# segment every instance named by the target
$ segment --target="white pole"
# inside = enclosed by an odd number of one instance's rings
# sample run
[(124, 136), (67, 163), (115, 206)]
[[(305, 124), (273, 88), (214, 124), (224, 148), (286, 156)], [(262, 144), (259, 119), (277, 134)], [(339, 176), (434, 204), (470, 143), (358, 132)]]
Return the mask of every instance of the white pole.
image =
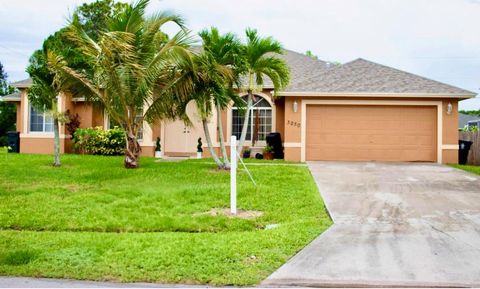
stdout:
[(236, 142), (237, 142), (235, 134), (231, 136), (230, 145), (230, 157), (231, 161), (230, 176), (230, 183), (231, 187), (230, 194), (230, 206), (231, 206), (230, 210), (231, 214), (236, 215), (237, 213), (237, 195), (236, 184), (237, 162), (237, 146)]

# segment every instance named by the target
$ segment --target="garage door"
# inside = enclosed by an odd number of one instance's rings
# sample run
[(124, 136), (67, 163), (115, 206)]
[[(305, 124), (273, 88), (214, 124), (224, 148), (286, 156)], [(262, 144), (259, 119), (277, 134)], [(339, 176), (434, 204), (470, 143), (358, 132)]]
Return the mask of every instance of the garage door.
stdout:
[(437, 158), (437, 108), (433, 106), (384, 106), (322, 105), (307, 105), (306, 135), (306, 160), (381, 161), (426, 161), (435, 162)]

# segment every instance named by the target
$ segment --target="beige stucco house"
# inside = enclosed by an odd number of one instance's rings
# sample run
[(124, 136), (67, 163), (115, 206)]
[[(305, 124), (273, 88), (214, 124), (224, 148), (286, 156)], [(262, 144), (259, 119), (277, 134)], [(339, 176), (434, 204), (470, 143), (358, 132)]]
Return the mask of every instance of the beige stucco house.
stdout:
[[(420, 161), (444, 163), (456, 163), (458, 152), (458, 101), (473, 97), (475, 93), (362, 59), (358, 59), (342, 65), (334, 65), (291, 51), (286, 50), (283, 56), (291, 68), (291, 84), (283, 91), (277, 92), (278, 97), (273, 100), (273, 86), (267, 81), (257, 96), (253, 116), (249, 129), (247, 146), (251, 146), (252, 128), (258, 124), (258, 141), (254, 146), (263, 147), (265, 136), (271, 132), (280, 132), (285, 150), (285, 159), (292, 161), (325, 160), (366, 161)], [(47, 115), (37, 112), (29, 105), (27, 95), (31, 80), (12, 83), (21, 92), (4, 98), (17, 104), (17, 129), (20, 133), (20, 153), (53, 153), (53, 139), (51, 119)], [(151, 125), (144, 123), (141, 142), (143, 155), (153, 156), (156, 136), (161, 138), (163, 151), (166, 156), (191, 156), (195, 154), (198, 136), (204, 138), (199, 119), (195, 115), (194, 104), (189, 109), (189, 115), (194, 125), (188, 128), (182, 121), (161, 122)], [(72, 98), (64, 94), (60, 99), (61, 109), (80, 114), (80, 127), (109, 127), (108, 117), (101, 108), (96, 107), (80, 98)], [(224, 124), (226, 141), (230, 135), (240, 135), (243, 122), (241, 115), (235, 107), (231, 106), (219, 115), (214, 115), (210, 121), (210, 130), (218, 150), (218, 137), (215, 124), (218, 116)], [(70, 137), (61, 126), (62, 152), (71, 152)]]

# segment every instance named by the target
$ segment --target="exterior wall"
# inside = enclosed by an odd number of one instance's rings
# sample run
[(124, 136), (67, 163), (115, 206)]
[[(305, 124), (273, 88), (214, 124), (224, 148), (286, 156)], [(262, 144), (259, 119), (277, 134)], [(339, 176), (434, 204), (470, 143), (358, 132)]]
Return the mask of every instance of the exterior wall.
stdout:
[(87, 105), (91, 107), (92, 113), (92, 118), (91, 122), (92, 122), (91, 126), (94, 127), (104, 127), (104, 118), (105, 120), (104, 112), (103, 108), (102, 108), (97, 105), (87, 104)]
[(20, 110), (17, 110), (17, 119), (20, 118), (20, 126), (18, 129), (18, 125), (17, 123), (17, 128), (18, 130), (21, 134), (26, 132), (25, 130), (27, 126), (27, 123), (24, 122), (27, 120), (28, 114), (28, 110), (26, 107), (27, 97), (26, 90), (21, 90), (20, 95), (21, 99), (20, 106)]
[[(17, 129), (20, 133), (20, 152), (23, 153), (48, 154), (53, 154), (53, 133), (30, 132), (29, 129), (29, 103), (26, 89), (21, 89), (21, 101), (17, 105)], [(73, 102), (70, 94), (61, 94), (58, 103), (59, 107), (59, 111), (64, 111), (69, 110), (71, 114), (79, 113), (80, 119), (80, 127), (84, 128), (92, 126), (94, 117), (93, 113), (92, 106), (83, 102)], [(68, 153), (72, 151), (71, 137), (66, 130), (65, 125), (60, 124), (60, 149), (61, 153)], [(101, 117), (103, 118), (103, 113)]]
[[(458, 127), (458, 99), (450, 99), (448, 100), (443, 100), (443, 127), (442, 158), (442, 163), (449, 164), (458, 164), (458, 142), (459, 138)], [(450, 102), (452, 106), (452, 110), (451, 114), (448, 114), (448, 105)]]
[(458, 164), (458, 148), (456, 149), (443, 149), (442, 154), (442, 163), (445, 164)]
[(75, 113), (79, 115), (80, 127), (83, 128), (94, 127), (93, 122), (93, 109), (92, 105), (88, 105), (83, 102), (75, 102), (77, 103), (73, 103), (73, 107), (72, 112), (74, 115)]
[(299, 147), (286, 147), (284, 148), (285, 160), (289, 161), (300, 162), (301, 160), (301, 148)]
[[(303, 97), (285, 96), (274, 101), (273, 130), (281, 133), (285, 149), (285, 159), (292, 161), (302, 161), (302, 126), (307, 124), (302, 124), (303, 102), (314, 100), (348, 100), (345, 97)], [(458, 163), (458, 99), (394, 98), (389, 97), (379, 98), (357, 97), (359, 98), (348, 98), (349, 100), (388, 101), (400, 102), (405, 101), (419, 101), (440, 103), (441, 111), (441, 132), (440, 155), (443, 163)], [(28, 126), (29, 108), (26, 90), (22, 89), (21, 94), (21, 102), (17, 104), (17, 129), (21, 134), (21, 153), (53, 153), (53, 133), (28, 133)], [(73, 113), (78, 113), (80, 117), (80, 127), (105, 127), (104, 113), (102, 108), (83, 102), (72, 101), (71, 97), (67, 95), (60, 100), (60, 109), (64, 112), (67, 108)], [(165, 151), (165, 142), (164, 123), (158, 122), (148, 127), (142, 147), (142, 156), (153, 156), (156, 137), (160, 136), (162, 140), (162, 151)], [(231, 110), (227, 109), (222, 112), (220, 117), (224, 128), (224, 135), (227, 148), (229, 147), (229, 135), (231, 135)], [(62, 152), (70, 152), (71, 145), (68, 134), (67, 136), (63, 124), (61, 130)], [(220, 156), (218, 141), (218, 135), (213, 124), (210, 131), (216, 152)], [(210, 154), (207, 147), (207, 143), (204, 138), (204, 156), (208, 158)], [(270, 91), (264, 90), (261, 95), (271, 100)], [(452, 106), (452, 113), (447, 113), (449, 102)], [(293, 112), (295, 101), (297, 110)], [(190, 155), (196, 155), (193, 150)], [(176, 155), (173, 151), (170, 155)]]
[[(32, 138), (24, 137), (20, 139), (20, 153), (35, 154), (53, 154), (54, 141), (52, 137), (44, 137), (42, 138), (38, 137)], [(66, 153), (70, 152), (71, 148), (71, 140), (62, 138), (60, 140), (60, 153)]]
[(273, 132), (279, 132), (281, 136), (283, 142), (285, 137), (285, 135), (284, 137), (285, 129), (285, 100), (284, 98), (280, 98), (276, 100), (275, 101), (276, 114), (275, 116), (276, 122), (273, 127)]
[[(302, 149), (303, 144), (301, 138), (301, 130), (302, 126), (307, 124), (302, 124), (302, 110), (304, 105), (302, 105), (304, 101), (321, 100), (328, 100), (332, 101), (339, 100), (362, 101), (373, 101), (386, 102), (390, 101), (397, 104), (401, 102), (409, 103), (407, 102), (430, 102), (434, 105), (438, 105), (441, 110), (439, 116), (442, 120), (439, 131), (442, 135), (438, 153), (442, 163), (458, 163), (458, 99), (451, 99), (399, 98), (392, 98), (388, 97), (382, 98), (362, 98), (318, 97), (297, 97), (287, 96), (285, 99), (285, 117), (284, 121), (285, 127), (285, 137), (284, 141), (285, 151), (285, 160), (296, 161), (302, 160)], [(297, 103), (297, 113), (293, 112), (293, 104), (296, 99)], [(452, 111), (449, 115), (447, 109), (449, 102), (452, 106)]]
[[(231, 124), (232, 123), (228, 124), (227, 119), (227, 112), (229, 108), (227, 110), (223, 110), (221, 113), (221, 119), (223, 130), (224, 137), (224, 141), (228, 142), (230, 141), (228, 133), (228, 129), (227, 129)], [(219, 135), (218, 132), (217, 135)]]
[(22, 110), (21, 102), (17, 102), (15, 103), (16, 109), (16, 130), (20, 132), (22, 128)]
[[(292, 161), (301, 161), (301, 116), (302, 112), (301, 99), (294, 97), (285, 97), (284, 114), (284, 144), (285, 160)], [(294, 112), (293, 108), (295, 100), (297, 103), (297, 112)]]
[(154, 155), (154, 148), (155, 150), (154, 146), (141, 146), (142, 150), (141, 152), (141, 156), (146, 157), (153, 157)]

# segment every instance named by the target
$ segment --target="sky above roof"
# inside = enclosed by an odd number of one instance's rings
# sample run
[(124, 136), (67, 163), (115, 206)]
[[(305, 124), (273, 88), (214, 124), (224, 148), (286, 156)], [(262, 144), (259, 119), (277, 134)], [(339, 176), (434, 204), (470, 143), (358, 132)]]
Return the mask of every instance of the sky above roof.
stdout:
[[(480, 19), (480, 0), (294, 0), (248, 0), (236, 1), (214, 0), (152, 0), (148, 11), (171, 10), (183, 16), (187, 21), (188, 27), (195, 33), (209, 26), (217, 26), (223, 32), (232, 31), (243, 37), (245, 27), (257, 28), (260, 34), (273, 36), (289, 49), (300, 52), (310, 50), (322, 60), (347, 62), (360, 57), (463, 88), (480, 93)], [(93, 2), (82, 0), (0, 0), (0, 59), (12, 82), (29, 77), (25, 72), (29, 57), (34, 50), (39, 48), (46, 37), (63, 26), (74, 8), (84, 2)], [(480, 109), (480, 97), (460, 102), (460, 109)], [(168, 32), (173, 33), (176, 27), (167, 27)]]

